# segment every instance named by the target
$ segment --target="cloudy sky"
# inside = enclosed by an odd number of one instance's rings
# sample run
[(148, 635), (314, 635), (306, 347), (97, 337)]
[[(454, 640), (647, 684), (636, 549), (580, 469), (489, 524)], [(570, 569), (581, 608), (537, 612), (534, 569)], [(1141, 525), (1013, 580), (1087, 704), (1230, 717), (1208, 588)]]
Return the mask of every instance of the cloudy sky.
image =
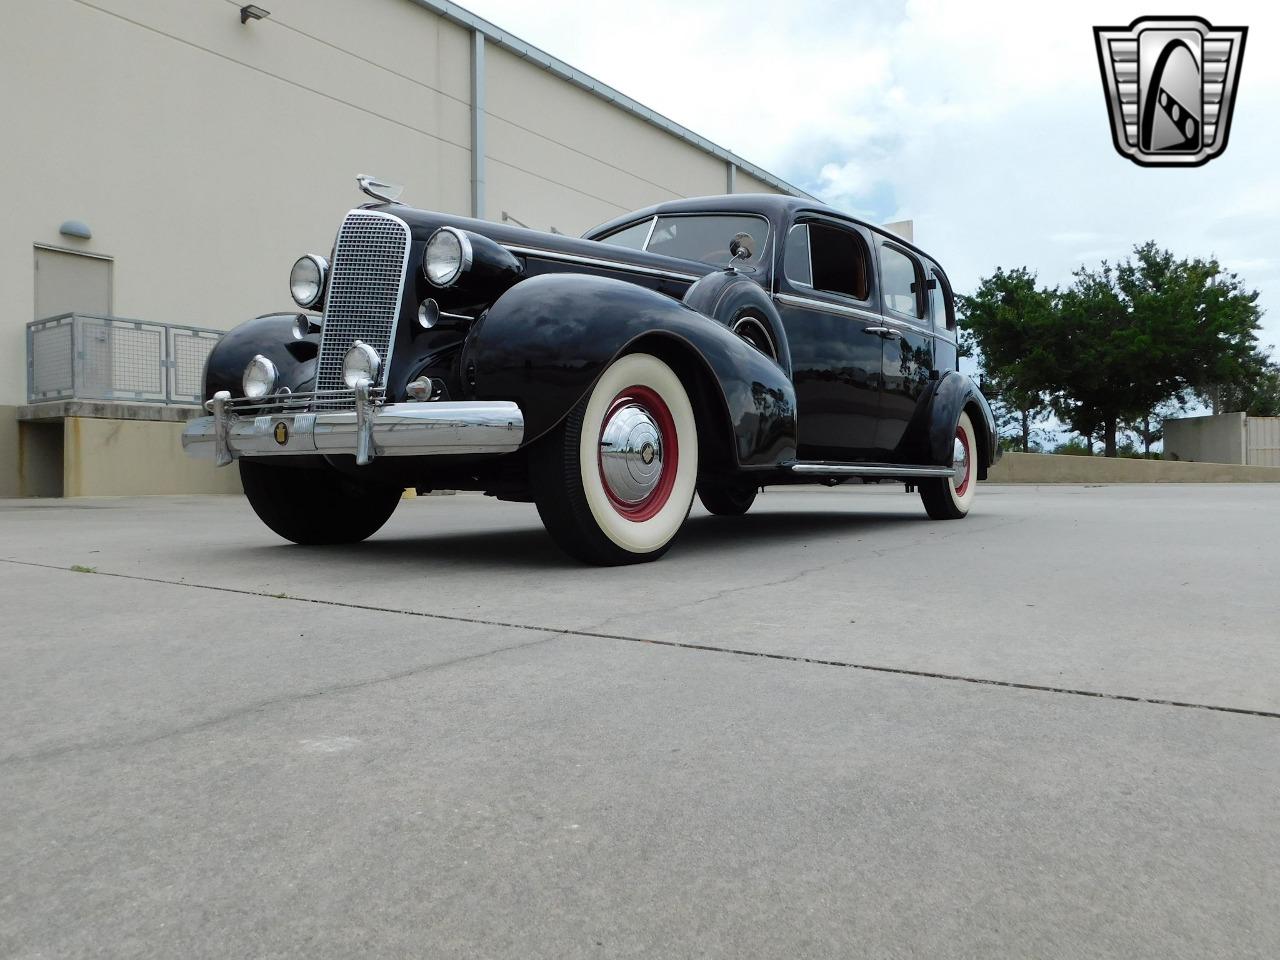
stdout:
[[(996, 3), (883, 0), (646, 0), (642, 3), (607, 0), (463, 0), (470, 10), (831, 203), (875, 222), (914, 219), (917, 243), (938, 256), (961, 291), (998, 266), (1029, 266), (1048, 284), (1064, 283), (1078, 264), (1123, 255), (1135, 244), (1152, 238), (1181, 255), (1215, 255), (1263, 293), (1263, 344), (1280, 343), (1280, 3), (1224, 3), (1158, 6), (1111, 3)], [(1216, 24), (1250, 27), (1229, 148), (1206, 166), (1187, 170), (1141, 168), (1120, 157), (1112, 146), (1091, 27), (1123, 24), (1141, 15), (1197, 13)]]

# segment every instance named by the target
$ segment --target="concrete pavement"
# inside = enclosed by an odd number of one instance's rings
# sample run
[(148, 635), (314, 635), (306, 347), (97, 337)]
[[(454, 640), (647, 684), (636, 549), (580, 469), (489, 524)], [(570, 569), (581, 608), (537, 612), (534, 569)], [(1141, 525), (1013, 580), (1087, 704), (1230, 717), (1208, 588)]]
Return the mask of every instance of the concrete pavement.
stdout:
[(1280, 569), (1280, 487), (982, 487), (976, 513), (962, 523), (932, 524), (899, 488), (770, 492), (740, 521), (695, 514), (683, 539), (659, 564), (592, 570), (565, 561), (544, 538), (532, 508), (465, 496), (409, 500), (369, 544), (336, 550), (287, 547), (260, 526), (240, 497), (0, 503), (0, 730), (0, 956), (681, 956), (1272, 957), (1280, 946), (1280, 662), (1276, 600), (1263, 571)]

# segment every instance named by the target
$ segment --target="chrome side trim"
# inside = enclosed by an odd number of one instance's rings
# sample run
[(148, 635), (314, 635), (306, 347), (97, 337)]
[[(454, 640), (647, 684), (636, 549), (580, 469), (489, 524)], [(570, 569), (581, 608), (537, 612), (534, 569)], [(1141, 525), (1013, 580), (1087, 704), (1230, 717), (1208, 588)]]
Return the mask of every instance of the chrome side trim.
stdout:
[(777, 302), (790, 306), (817, 311), (834, 313), (858, 319), (873, 321), (879, 323), (886, 319), (879, 313), (867, 309), (849, 306), (812, 298), (783, 293), (778, 293), (773, 296)]
[(812, 462), (800, 462), (790, 465), (791, 472), (804, 475), (835, 477), (852, 476), (860, 477), (901, 478), (939, 477), (954, 478), (955, 474), (954, 466), (932, 466), (877, 464), (836, 464)]
[(701, 278), (700, 274), (651, 267), (612, 260), (585, 256), (540, 248), (517, 245), (505, 245), (506, 249), (516, 255), (530, 256), (583, 265), (663, 277), (669, 279), (692, 282)]
[(896, 316), (886, 314), (880, 318), (882, 322), (924, 335), (936, 336), (936, 332), (926, 325), (922, 321), (914, 323)]
[(655, 214), (650, 221), (649, 228), (646, 234), (645, 240), (641, 248), (643, 250), (647, 251), (650, 242), (655, 231), (658, 218)]
[(188, 422), (182, 434), (183, 449), (192, 457), (218, 459), (225, 449), (228, 463), (241, 456), (264, 457), (325, 454), (365, 456), (364, 464), (376, 456), (417, 456), (509, 453), (518, 449), (524, 438), (524, 418), (517, 404), (506, 401), (478, 402), (441, 402), (396, 403), (382, 407), (358, 406), (356, 410), (247, 416), (202, 417)]

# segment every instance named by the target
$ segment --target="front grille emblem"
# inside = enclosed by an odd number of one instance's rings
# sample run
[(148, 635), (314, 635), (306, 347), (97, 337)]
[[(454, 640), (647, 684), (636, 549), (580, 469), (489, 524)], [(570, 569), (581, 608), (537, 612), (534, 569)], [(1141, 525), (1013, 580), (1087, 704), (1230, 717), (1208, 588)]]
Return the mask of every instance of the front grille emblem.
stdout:
[(1133, 21), (1128, 27), (1094, 27), (1099, 61), (1111, 122), (1114, 146), (1121, 155), (1142, 166), (1200, 166), (1222, 153), (1227, 144), (1247, 31), (1247, 27), (1215, 27), (1199, 17), (1144, 17)]

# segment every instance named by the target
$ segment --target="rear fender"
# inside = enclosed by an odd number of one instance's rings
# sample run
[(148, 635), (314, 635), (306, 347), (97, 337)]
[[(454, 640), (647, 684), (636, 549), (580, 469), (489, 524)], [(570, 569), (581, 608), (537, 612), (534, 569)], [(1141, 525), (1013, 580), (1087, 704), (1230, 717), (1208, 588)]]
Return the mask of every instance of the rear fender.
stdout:
[(694, 361), (714, 384), (722, 405), (723, 425), (732, 435), (734, 455), (740, 468), (772, 466), (794, 459), (796, 447), (796, 405), (793, 385), (780, 367), (722, 325), (674, 299), (623, 280), (559, 272), (529, 278), (504, 293), (473, 328), (461, 353), (462, 375), (470, 397), (516, 401), (524, 414), (526, 446), (555, 427), (593, 386), (597, 378), (613, 360), (649, 338), (660, 338), (668, 349), (678, 349)]
[(956, 429), (962, 412), (969, 410), (980, 448), (978, 459), (978, 477), (985, 480), (988, 469), (995, 461), (997, 448), (995, 421), (989, 404), (975, 383), (965, 375), (952, 370), (939, 381), (932, 400), (928, 436), (930, 463), (943, 464), (951, 462)]

